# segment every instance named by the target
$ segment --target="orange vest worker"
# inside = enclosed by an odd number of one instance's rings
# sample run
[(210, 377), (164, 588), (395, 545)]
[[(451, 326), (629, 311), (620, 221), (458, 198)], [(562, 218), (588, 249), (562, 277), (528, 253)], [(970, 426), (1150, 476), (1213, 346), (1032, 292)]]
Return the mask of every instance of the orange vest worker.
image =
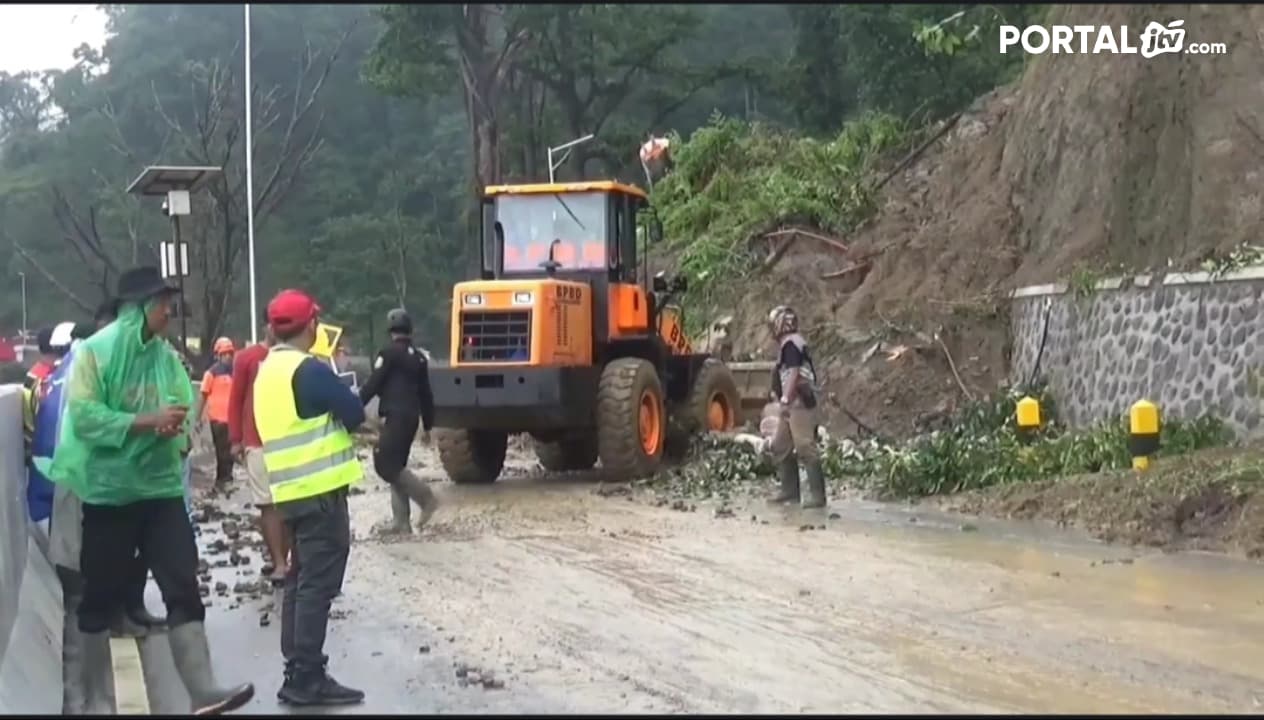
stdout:
[(209, 419), (216, 423), (228, 423), (229, 415), (229, 400), (232, 383), (232, 356), (234, 348), (230, 339), (221, 338), (215, 343), (214, 352), (219, 358), (203, 376), (201, 387), (201, 391)]

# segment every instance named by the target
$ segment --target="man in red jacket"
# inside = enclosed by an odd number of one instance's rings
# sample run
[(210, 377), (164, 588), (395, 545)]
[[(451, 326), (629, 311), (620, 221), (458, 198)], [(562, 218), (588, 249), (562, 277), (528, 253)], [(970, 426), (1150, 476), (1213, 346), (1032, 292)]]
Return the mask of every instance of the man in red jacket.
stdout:
[(235, 455), (240, 459), (247, 472), (247, 485), (253, 504), (260, 510), (260, 529), (271, 559), (270, 581), (276, 585), (283, 583), (287, 572), (289, 549), (283, 520), (274, 507), (263, 457), (262, 443), (259, 436), (253, 412), (253, 386), (259, 365), (266, 357), (275, 339), (269, 327), (265, 329), (264, 342), (252, 345), (236, 353), (233, 362), (228, 414), (229, 438)]

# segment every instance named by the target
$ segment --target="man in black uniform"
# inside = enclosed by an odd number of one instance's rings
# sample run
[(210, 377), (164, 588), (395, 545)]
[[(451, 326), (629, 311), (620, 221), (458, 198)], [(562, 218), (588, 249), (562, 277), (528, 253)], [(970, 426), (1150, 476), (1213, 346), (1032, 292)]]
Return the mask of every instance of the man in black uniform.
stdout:
[(374, 532), (380, 536), (410, 533), (410, 500), (417, 503), (422, 512), (417, 525), (420, 530), (438, 508), (438, 500), (425, 482), (407, 469), (409, 454), (420, 424), (428, 441), (434, 418), (434, 403), (428, 378), (428, 364), (425, 354), (412, 344), (412, 320), (404, 309), (393, 309), (386, 315), (391, 342), (377, 354), (371, 375), (360, 391), (361, 401), (366, 404), (375, 396), (379, 398), (379, 415), (384, 420), (374, 455), (374, 469), (391, 487), (391, 519), (375, 527)]

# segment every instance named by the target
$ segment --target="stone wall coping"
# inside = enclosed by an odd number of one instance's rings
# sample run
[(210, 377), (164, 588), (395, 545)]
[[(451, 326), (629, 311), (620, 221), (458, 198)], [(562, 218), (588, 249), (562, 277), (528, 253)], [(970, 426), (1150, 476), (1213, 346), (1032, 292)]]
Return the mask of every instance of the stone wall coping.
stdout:
[[(1253, 281), (1264, 280), (1264, 264), (1238, 269), (1213, 278), (1212, 273), (1203, 271), (1193, 272), (1177, 272), (1162, 274), (1144, 274), (1104, 279), (1095, 283), (1094, 290), (1118, 290), (1133, 287), (1149, 287), (1157, 282), (1166, 286), (1208, 284), (1228, 282)], [(1068, 292), (1069, 284), (1060, 282), (1022, 287), (1011, 292), (1010, 297), (1016, 299), (1046, 296), (1062, 295)]]

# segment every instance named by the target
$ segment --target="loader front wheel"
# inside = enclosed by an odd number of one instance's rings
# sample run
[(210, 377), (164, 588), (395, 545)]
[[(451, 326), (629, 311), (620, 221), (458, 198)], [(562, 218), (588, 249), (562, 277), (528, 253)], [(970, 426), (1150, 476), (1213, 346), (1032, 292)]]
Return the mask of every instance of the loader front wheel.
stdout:
[(597, 438), (598, 452), (603, 468), (616, 477), (631, 479), (648, 476), (657, 470), (662, 459), (666, 436), (666, 415), (661, 382), (653, 365), (640, 358), (620, 358), (606, 365), (599, 380), (597, 414), (598, 429)]
[(588, 470), (594, 466), (598, 458), (598, 449), (596, 433), (588, 432), (570, 434), (556, 441), (544, 442), (538, 439), (534, 441), (537, 458), (542, 466), (550, 472), (568, 472)]
[(448, 429), (435, 429), (435, 438), (442, 466), (454, 484), (489, 484), (495, 482), (501, 473), (507, 452), (508, 434), (503, 432), (480, 430)]

